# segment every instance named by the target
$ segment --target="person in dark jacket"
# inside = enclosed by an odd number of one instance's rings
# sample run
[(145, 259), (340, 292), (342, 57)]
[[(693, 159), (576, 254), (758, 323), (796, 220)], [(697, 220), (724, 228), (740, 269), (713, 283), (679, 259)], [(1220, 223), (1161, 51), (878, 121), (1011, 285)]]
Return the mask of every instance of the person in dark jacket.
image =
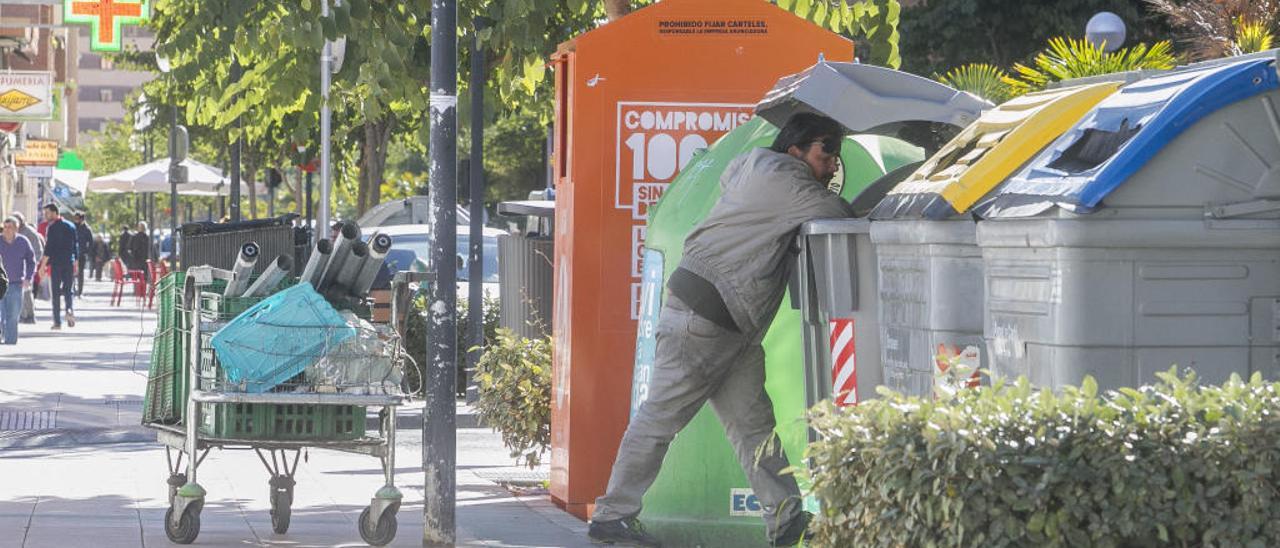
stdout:
[(129, 261), (129, 269), (134, 270), (143, 271), (145, 279), (149, 279), (149, 272), (147, 272), (147, 261), (153, 258), (151, 240), (146, 222), (141, 221), (136, 224), (136, 230), (130, 238), (128, 243)]
[(680, 263), (667, 282), (668, 293), (658, 318), (656, 359), (646, 400), (641, 401), (623, 436), (605, 494), (597, 499), (588, 533), (593, 541), (658, 547), (660, 542), (637, 525), (643, 496), (657, 476), (670, 443), (707, 402), (718, 417), (763, 511), (769, 541), (775, 546), (794, 546), (806, 533), (813, 514), (803, 511), (801, 494), (776, 434), (773, 406), (765, 387), (765, 356), (761, 342), (780, 305), (792, 263), (790, 250), (803, 223), (816, 219), (853, 216), (852, 208), (826, 186), (836, 173), (844, 129), (833, 119), (810, 113), (795, 114), (779, 132), (771, 148), (757, 148), (734, 159), (721, 178), (722, 195), (705, 218), (686, 238)]
[[(35, 262), (39, 263), (43, 257), (44, 238), (39, 234), (33, 225), (26, 223), (24, 214), (15, 210), (11, 215), (18, 221), (18, 232), (26, 238), (33, 249)], [(23, 286), (23, 302), (20, 317), (20, 323), (36, 324), (34, 301), (34, 294), (38, 287), (39, 272), (37, 272), (31, 281)]]
[(58, 207), (54, 204), (49, 204), (44, 207), (44, 215), (47, 222), (43, 263), (49, 266), (52, 285), (53, 330), (60, 330), (62, 322), (60, 297), (65, 303), (67, 323), (69, 327), (75, 327), (72, 290), (76, 261), (79, 255), (76, 228), (73, 223), (61, 217)]
[(74, 293), (77, 297), (83, 296), (85, 272), (89, 267), (89, 259), (93, 244), (93, 233), (91, 229), (87, 224), (85, 214), (81, 212), (77, 212), (74, 216), (77, 239), (77, 245), (78, 251)]
[(113, 257), (110, 244), (106, 241), (102, 235), (96, 235), (92, 243), (90, 254), (91, 273), (96, 281), (102, 281), (102, 275), (105, 264), (109, 262)]
[(130, 246), (132, 234), (128, 226), (124, 225), (121, 230), (116, 242), (118, 258), (122, 261), (125, 269), (130, 269), (133, 263), (130, 254)]

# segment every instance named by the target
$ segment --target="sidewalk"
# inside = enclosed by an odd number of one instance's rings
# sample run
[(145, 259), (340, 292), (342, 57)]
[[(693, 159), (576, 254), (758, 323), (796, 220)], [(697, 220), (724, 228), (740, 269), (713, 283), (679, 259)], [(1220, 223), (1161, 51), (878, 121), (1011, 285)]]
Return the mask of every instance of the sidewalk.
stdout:
[[(0, 518), (0, 547), (103, 547), (170, 546), (162, 525), (167, 504), (165, 451), (139, 423), (154, 313), (137, 310), (130, 298), (121, 309), (107, 306), (110, 284), (89, 284), (89, 295), (77, 304), (77, 327), (50, 333), (47, 303), (38, 304), (38, 325), (23, 325), (18, 346), (0, 347)], [(213, 451), (200, 469), (200, 483), (209, 491), (196, 546), (363, 546), (355, 526), (360, 512), (383, 481), (379, 462), (371, 457), (316, 450), (308, 452), (298, 470), (291, 528), (285, 536), (271, 532), (266, 472), (252, 451)], [(484, 427), (458, 429), (457, 517), (459, 546), (587, 546), (584, 524), (553, 506), (542, 491), (519, 497), (496, 482), (545, 480), (547, 468), (532, 471), (514, 466), (497, 434)], [(405, 494), (395, 546), (421, 546), (424, 498), (420, 430), (401, 428), (397, 433), (396, 484)]]

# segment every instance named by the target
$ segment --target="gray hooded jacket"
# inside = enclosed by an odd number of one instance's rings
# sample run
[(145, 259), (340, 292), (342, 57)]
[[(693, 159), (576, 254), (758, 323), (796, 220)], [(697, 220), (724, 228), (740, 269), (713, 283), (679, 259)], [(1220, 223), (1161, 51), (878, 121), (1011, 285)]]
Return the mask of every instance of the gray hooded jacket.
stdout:
[(781, 303), (792, 262), (790, 258), (795, 239), (802, 224), (810, 220), (853, 216), (852, 208), (815, 178), (807, 163), (790, 155), (760, 148), (741, 155), (732, 161), (721, 178), (722, 195), (704, 220), (686, 239), (680, 266), (712, 283), (719, 292), (735, 322), (745, 335), (757, 341), (762, 338)]

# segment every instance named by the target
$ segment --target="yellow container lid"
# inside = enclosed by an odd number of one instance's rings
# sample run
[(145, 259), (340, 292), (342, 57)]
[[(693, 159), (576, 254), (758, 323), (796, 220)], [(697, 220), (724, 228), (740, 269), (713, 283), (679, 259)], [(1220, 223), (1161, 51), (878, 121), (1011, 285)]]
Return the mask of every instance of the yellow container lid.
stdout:
[[(944, 217), (964, 212), (1043, 148), (1069, 129), (1098, 103), (1119, 89), (1121, 82), (1106, 82), (1030, 93), (1010, 100), (984, 113), (890, 192), (872, 217), (891, 218), (912, 215), (898, 213), (910, 211), (918, 212), (919, 216)], [(941, 214), (924, 202), (936, 201), (939, 196), (954, 210)]]

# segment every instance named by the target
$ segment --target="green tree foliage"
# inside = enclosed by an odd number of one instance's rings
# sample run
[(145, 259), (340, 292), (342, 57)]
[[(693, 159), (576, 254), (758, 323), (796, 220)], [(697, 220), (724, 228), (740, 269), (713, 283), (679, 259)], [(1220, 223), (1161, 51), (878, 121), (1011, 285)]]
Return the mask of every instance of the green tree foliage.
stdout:
[(899, 50), (899, 28), (901, 9), (901, 3), (897, 0), (775, 0), (778, 6), (831, 31), (842, 34), (855, 40), (859, 44), (856, 49), (858, 57), (864, 62), (895, 68), (899, 68), (902, 62)]
[[(77, 154), (84, 162), (92, 177), (113, 173), (143, 163), (141, 139), (134, 137), (128, 122), (113, 122), (107, 124), (99, 131), (89, 132), (87, 142), (77, 148)], [(91, 225), (98, 232), (106, 230), (111, 234), (118, 233), (121, 225), (127, 224), (131, 226), (138, 220), (137, 201), (133, 194), (112, 194), (88, 193), (85, 199)]]
[(1162, 19), (1155, 18), (1152, 7), (1128, 0), (1057, 0), (1049, 2), (1017, 0), (925, 0), (904, 8), (901, 17), (901, 44), (904, 70), (919, 74), (942, 74), (954, 67), (970, 63), (987, 63), (1000, 67), (1008, 67), (1018, 62), (1027, 63), (1049, 38), (1056, 36), (1083, 37), (1088, 19), (1098, 11), (1110, 11), (1120, 16), (1128, 25), (1128, 43), (1151, 42), (1167, 38), (1169, 30)]
[(1014, 77), (1006, 77), (1004, 80), (1016, 94), (1044, 89), (1049, 83), (1070, 79), (1143, 69), (1163, 70), (1172, 68), (1177, 64), (1172, 52), (1172, 44), (1166, 40), (1153, 45), (1139, 44), (1112, 52), (1106, 52), (1084, 39), (1073, 39), (1057, 37), (1050, 40), (1048, 49), (1036, 55), (1032, 66), (1014, 64)]
[(1105, 547), (1213, 546), (1259, 547), (1280, 545), (1280, 433), (1280, 383), (1264, 382), (1257, 372), (1248, 382), (1234, 376), (1222, 386), (1202, 386), (1191, 373), (1179, 377), (1173, 368), (1148, 387), (1099, 393), (1093, 378), (1086, 378), (1079, 388), (1033, 389), (1025, 378), (958, 392), (949, 397), (908, 398), (885, 390), (880, 397), (845, 409), (822, 403), (810, 415), (818, 439), (807, 449), (813, 491), (823, 510), (817, 521), (816, 546), (988, 546)]

